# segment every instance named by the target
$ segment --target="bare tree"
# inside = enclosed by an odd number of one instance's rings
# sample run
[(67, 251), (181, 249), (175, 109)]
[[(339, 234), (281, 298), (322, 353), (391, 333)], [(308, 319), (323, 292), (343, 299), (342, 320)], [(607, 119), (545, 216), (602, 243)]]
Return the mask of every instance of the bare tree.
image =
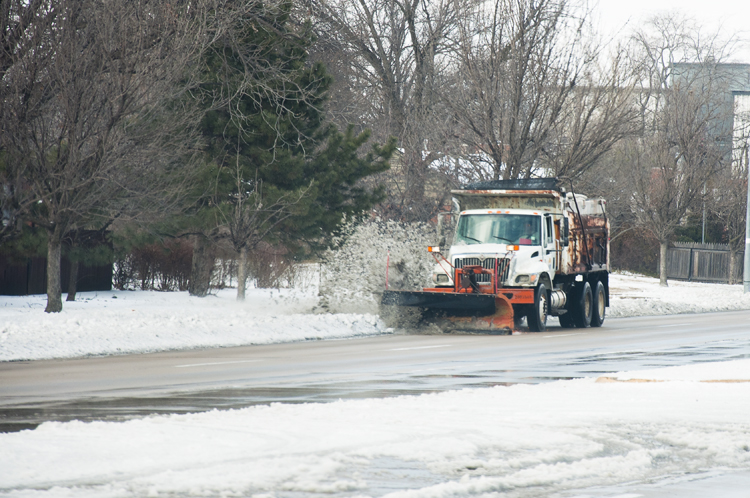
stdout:
[(739, 252), (745, 250), (746, 215), (748, 184), (748, 175), (750, 163), (750, 148), (748, 143), (750, 139), (750, 108), (744, 96), (743, 100), (744, 106), (735, 105), (734, 133), (732, 163), (731, 167), (717, 176), (712, 183), (713, 194), (708, 206), (724, 226), (724, 236), (730, 251), (729, 284), (739, 283), (735, 277), (739, 274), (738, 270), (741, 266), (737, 256)]
[(50, 28), (56, 17), (58, 1), (54, 0), (0, 0), (0, 79), (2, 79), (9, 70), (29, 53), (44, 49), (41, 42), (44, 38), (45, 32)]
[(709, 182), (729, 160), (725, 144), (731, 143), (731, 125), (726, 128), (727, 118), (731, 124), (732, 106), (727, 104), (726, 76), (717, 64), (726, 53), (728, 45), (713, 37), (707, 43), (697, 29), (675, 15), (655, 18), (651, 31), (642, 31), (635, 35), (636, 59), (642, 63), (644, 87), (640, 91), (643, 134), (641, 139), (629, 142), (625, 163), (633, 188), (632, 207), (639, 224), (653, 233), (660, 243), (660, 285), (667, 286), (667, 249), (676, 229), (691, 211), (699, 207)]
[(238, 165), (233, 174), (236, 185), (236, 189), (234, 197), (230, 203), (225, 204), (221, 212), (228, 233), (227, 237), (239, 257), (238, 272), (237, 301), (244, 301), (246, 287), (248, 259), (248, 252), (253, 250), (262, 242), (282, 223), (292, 216), (299, 213), (300, 207), (312, 186), (292, 192), (281, 192), (276, 195), (264, 195), (263, 188), (263, 182), (257, 178), (249, 181), (243, 177), (242, 168)]
[(109, 2), (58, 0), (54, 4), (55, 21), (44, 26), (44, 34), (39, 45), (14, 62), (5, 74), (2, 116), (3, 124), (2, 147), (17, 167), (23, 171), (24, 186), (35, 201), (27, 217), (46, 230), (48, 238), (47, 312), (61, 312), (60, 271), (61, 242), (71, 230), (105, 224), (118, 217), (159, 212), (176, 200), (175, 179), (188, 176), (183, 153), (193, 144), (195, 115), (185, 104), (182, 95), (190, 81), (186, 68), (202, 42), (199, 23), (194, 17), (199, 11), (197, 2), (181, 11), (179, 6), (146, 0)]
[(496, 0), (482, 4), (459, 22), (455, 35), (455, 50), (451, 67), (453, 74), (450, 84), (443, 86), (443, 99), (465, 131), (459, 136), (469, 147), (470, 153), (479, 153), (491, 159), (491, 169), (485, 174), (493, 179), (527, 177), (539, 166), (539, 159), (545, 159), (563, 174), (573, 173), (572, 169), (588, 166), (621, 136), (618, 128), (627, 100), (620, 90), (621, 77), (617, 67), (605, 81), (595, 76), (594, 69), (599, 53), (587, 46), (585, 37), (586, 11), (570, 0)]
[[(33, 94), (36, 80), (33, 76), (39, 68), (34, 62), (49, 57), (50, 49), (45, 42), (57, 12), (57, 0), (35, 0), (28, 2), (20, 0), (0, 0), (0, 118), (0, 136), (5, 135), (13, 125), (14, 120), (8, 119), (6, 114), (9, 110), (11, 95), (15, 93)], [(0, 139), (0, 241), (18, 231), (18, 226), (22, 215), (35, 201), (24, 187), (24, 164), (20, 164)], [(19, 72), (27, 73), (29, 77), (22, 79), (18, 76)], [(24, 86), (18, 89), (19, 84)]]
[(605, 158), (615, 145), (627, 137), (633, 136), (637, 132), (639, 112), (633, 102), (636, 78), (633, 71), (625, 59), (624, 52), (619, 51), (612, 57), (609, 69), (600, 69), (593, 60), (588, 68), (579, 78), (579, 83), (565, 103), (559, 120), (555, 123), (539, 160), (541, 167), (558, 178), (577, 179)]
[(738, 260), (738, 253), (745, 249), (745, 220), (747, 201), (748, 153), (746, 148), (736, 164), (731, 168), (730, 173), (721, 175), (713, 184), (715, 196), (710, 205), (713, 212), (724, 227), (724, 235), (729, 248), (730, 255), (729, 276), (729, 284), (739, 283), (736, 277), (741, 264)]
[[(431, 208), (424, 209), (425, 182), (429, 165), (442, 154), (434, 144), (425, 147), (425, 142), (438, 136), (437, 130), (447, 117), (436, 112), (437, 95), (435, 91), (436, 79), (446, 61), (444, 56), (449, 42), (448, 36), (460, 18), (467, 14), (471, 1), (443, 0), (355, 0), (306, 0), (312, 14), (320, 24), (318, 29), (335, 38), (339, 47), (343, 47), (350, 55), (351, 71), (347, 75), (352, 83), (358, 84), (356, 91), (366, 97), (369, 106), (359, 111), (368, 118), (366, 122), (375, 130), (377, 139), (384, 140), (390, 135), (396, 136), (402, 149), (401, 167), (406, 180), (404, 190), (393, 193), (405, 215), (423, 217)], [(408, 210), (407, 205), (418, 210)]]

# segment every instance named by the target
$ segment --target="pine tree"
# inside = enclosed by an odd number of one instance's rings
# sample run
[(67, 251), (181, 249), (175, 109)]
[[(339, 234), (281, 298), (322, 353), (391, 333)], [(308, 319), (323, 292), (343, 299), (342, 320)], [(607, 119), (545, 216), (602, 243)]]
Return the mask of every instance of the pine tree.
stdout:
[[(312, 42), (309, 26), (293, 24), (288, 1), (268, 6), (255, 4), (240, 15), (235, 15), (235, 24), (220, 37), (204, 58), (204, 82), (198, 103), (208, 109), (202, 124), (206, 155), (205, 180), (198, 197), (195, 221), (200, 225), (196, 253), (199, 258), (207, 239), (226, 237), (240, 257), (238, 299), (244, 299), (246, 253), (263, 240), (278, 242), (297, 249), (317, 247), (348, 216), (360, 214), (383, 198), (383, 188), (366, 189), (359, 184), (361, 179), (387, 169), (389, 159), (395, 148), (395, 139), (384, 146), (374, 145), (367, 154), (360, 152), (370, 138), (369, 130), (356, 135), (352, 125), (343, 133), (325, 119), (324, 106), (332, 79), (322, 64), (307, 62), (307, 49)], [(196, 262), (191, 280), (191, 293), (204, 296), (208, 289), (206, 265)]]

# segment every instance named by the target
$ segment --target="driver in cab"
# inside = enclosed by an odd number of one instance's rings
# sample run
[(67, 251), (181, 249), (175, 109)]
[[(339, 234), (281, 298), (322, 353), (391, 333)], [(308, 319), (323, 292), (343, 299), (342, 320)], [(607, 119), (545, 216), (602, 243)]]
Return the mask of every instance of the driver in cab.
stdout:
[(532, 223), (530, 221), (526, 221), (523, 226), (522, 233), (519, 237), (517, 243), (520, 245), (537, 245), (539, 242), (539, 238), (538, 231), (534, 230)]

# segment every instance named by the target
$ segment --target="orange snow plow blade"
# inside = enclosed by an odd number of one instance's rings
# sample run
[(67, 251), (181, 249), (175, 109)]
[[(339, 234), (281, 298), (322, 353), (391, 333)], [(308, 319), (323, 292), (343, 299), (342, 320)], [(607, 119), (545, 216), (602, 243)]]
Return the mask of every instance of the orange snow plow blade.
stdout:
[(512, 306), (509, 300), (504, 295), (494, 295), (494, 313), (487, 315), (465, 316), (452, 316), (446, 315), (444, 319), (453, 324), (455, 329), (462, 329), (479, 331), (494, 332), (505, 331), (510, 332), (514, 329), (514, 314)]
[[(381, 317), (390, 326), (412, 326), (422, 324), (435, 324), (445, 331), (460, 330), (483, 332), (493, 334), (509, 334), (515, 329), (515, 318), (513, 305), (526, 305), (534, 303), (534, 290), (527, 288), (504, 288), (498, 286), (498, 269), (487, 269), (477, 265), (466, 265), (462, 268), (455, 268), (453, 287), (425, 288), (421, 291), (385, 290), (381, 300)], [(477, 279), (484, 274), (484, 283)]]
[(447, 330), (463, 330), (480, 331), (490, 333), (510, 333), (514, 327), (514, 313), (510, 300), (502, 294), (492, 294), (452, 292), (454, 289), (426, 289), (422, 291), (396, 291), (386, 290), (383, 295), (381, 304), (387, 306), (415, 308), (420, 310), (422, 321), (436, 324)]

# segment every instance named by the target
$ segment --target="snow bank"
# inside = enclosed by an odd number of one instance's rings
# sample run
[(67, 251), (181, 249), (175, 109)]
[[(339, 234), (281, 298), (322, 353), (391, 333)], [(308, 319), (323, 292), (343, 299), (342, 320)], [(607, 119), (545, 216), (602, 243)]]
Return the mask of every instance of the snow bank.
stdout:
[(376, 314), (314, 314), (312, 310), (318, 300), (313, 292), (248, 289), (245, 303), (236, 302), (236, 289), (226, 289), (204, 298), (191, 297), (185, 292), (123, 291), (79, 293), (76, 302), (64, 303), (64, 310), (58, 314), (43, 313), (46, 302), (45, 296), (0, 297), (0, 361), (151, 352), (181, 349), (221, 347), (362, 336), (389, 333)]
[[(235, 302), (235, 289), (226, 289), (205, 298), (194, 298), (184, 292), (124, 291), (80, 293), (76, 302), (66, 303), (60, 314), (44, 314), (45, 296), (0, 297), (0, 361), (77, 357), (81, 356), (152, 352), (179, 349), (219, 347), (352, 337), (392, 333), (373, 312), (321, 313), (317, 282), (300, 289), (249, 289), (245, 303)], [(668, 288), (659, 287), (657, 279), (635, 275), (613, 274), (611, 278), (611, 306), (608, 310), (608, 318), (619, 317), (750, 309), (750, 295), (743, 294), (743, 287), (671, 281)], [(328, 295), (333, 307), (356, 309), (357, 296), (365, 292), (363, 285), (347, 286), (346, 281), (340, 279), (334, 293)], [(362, 306), (368, 309), (375, 307), (372, 300)]]
[(567, 490), (624, 483), (645, 482), (721, 468), (724, 472), (750, 468), (750, 382), (708, 383), (700, 380), (750, 379), (750, 360), (620, 374), (619, 379), (658, 377), (663, 383), (597, 382), (595, 378), (381, 399), (350, 400), (324, 404), (281, 404), (185, 415), (155, 416), (118, 423), (45, 422), (35, 430), (0, 435), (0, 497), (263, 496), (331, 496), (443, 497), (460, 496), (556, 496)]
[(730, 311), (750, 309), (750, 294), (744, 294), (743, 285), (711, 284), (670, 280), (667, 287), (660, 287), (659, 279), (639, 275), (614, 273), (610, 277), (610, 290), (611, 306), (607, 311), (609, 317), (620, 317), (643, 316)]

